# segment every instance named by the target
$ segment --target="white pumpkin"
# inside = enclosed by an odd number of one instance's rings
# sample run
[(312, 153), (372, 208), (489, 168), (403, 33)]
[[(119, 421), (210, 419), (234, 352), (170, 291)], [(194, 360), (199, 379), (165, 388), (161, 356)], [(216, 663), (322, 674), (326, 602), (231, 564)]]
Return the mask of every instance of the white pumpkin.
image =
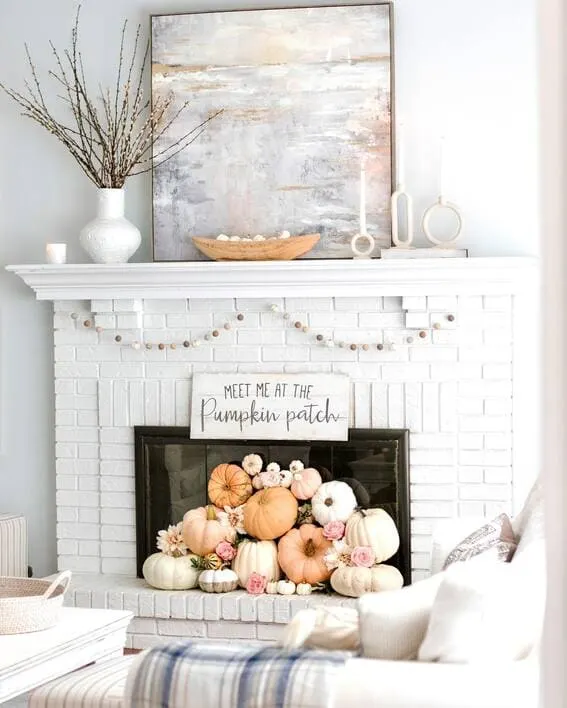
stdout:
[(265, 577), (268, 582), (280, 580), (281, 573), (277, 558), (277, 546), (275, 542), (271, 540), (260, 541), (244, 540), (238, 546), (237, 554), (232, 563), (232, 568), (238, 576), (240, 586), (245, 588), (251, 573), (255, 572)]
[(311, 594), (313, 589), (311, 585), (308, 583), (299, 583), (296, 587), (296, 593), (299, 595), (307, 595)]
[(280, 486), (287, 488), (291, 487), (293, 479), (293, 474), (288, 470), (280, 470), (279, 474), (280, 476)]
[(293, 581), (287, 580), (280, 580), (277, 585), (278, 593), (284, 595), (290, 595), (294, 594), (296, 589), (296, 585)]
[(235, 572), (228, 568), (219, 570), (206, 570), (200, 573), (198, 581), (199, 586), (204, 592), (213, 593), (224, 593), (234, 590), (238, 584), (238, 577)]
[(272, 581), (267, 583), (266, 588), (266, 593), (269, 594), (277, 594), (278, 592), (278, 581)]
[(351, 515), (346, 524), (345, 539), (347, 544), (352, 548), (359, 546), (369, 546), (374, 551), (377, 563), (381, 563), (389, 559), (397, 552), (400, 542), (399, 533), (391, 516), (383, 509), (376, 508), (359, 511)]
[(174, 557), (161, 552), (150, 555), (144, 562), (142, 570), (143, 576), (148, 584), (157, 589), (170, 590), (184, 590), (196, 588), (201, 570), (193, 566), (192, 559), (198, 559), (198, 556), (191, 554), (178, 557)]
[(331, 576), (330, 582), (333, 589), (338, 593), (345, 596), (358, 597), (366, 593), (400, 589), (403, 585), (403, 578), (401, 574), (395, 567), (383, 564), (369, 568), (344, 566), (336, 569)]
[(315, 493), (311, 500), (313, 516), (320, 525), (323, 526), (332, 521), (339, 521), (346, 522), (353, 512), (357, 505), (357, 500), (350, 486), (343, 482), (337, 481), (330, 481), (322, 484)]

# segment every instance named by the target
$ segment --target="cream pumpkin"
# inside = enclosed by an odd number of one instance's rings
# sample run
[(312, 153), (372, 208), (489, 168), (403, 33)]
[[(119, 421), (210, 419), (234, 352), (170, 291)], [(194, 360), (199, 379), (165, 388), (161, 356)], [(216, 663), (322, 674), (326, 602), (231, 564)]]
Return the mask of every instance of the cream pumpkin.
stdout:
[(220, 507), (237, 507), (245, 503), (248, 498), (252, 495), (252, 485), (250, 477), (239, 465), (223, 463), (214, 468), (208, 483), (208, 494), (212, 503)]
[(192, 552), (200, 556), (206, 555), (215, 551), (216, 547), (221, 541), (225, 540), (232, 535), (231, 530), (221, 525), (217, 518), (217, 509), (213, 506), (208, 506), (190, 510), (183, 516), (183, 539), (185, 543)]
[(194, 555), (187, 555), (176, 557), (171, 556), (164, 553), (156, 553), (149, 556), (143, 564), (142, 573), (147, 583), (155, 588), (165, 590), (188, 590), (196, 587), (201, 571), (193, 565), (192, 560), (198, 560), (198, 557)]
[(350, 547), (363, 546), (369, 546), (374, 551), (377, 563), (381, 563), (389, 559), (397, 552), (400, 543), (399, 534), (393, 519), (385, 510), (378, 508), (357, 511), (347, 520), (345, 535), (346, 542)]
[(324, 538), (322, 529), (310, 524), (303, 524), (297, 529), (293, 529), (280, 539), (278, 546), (278, 558), (279, 564), (288, 578), (296, 583), (305, 583), (314, 584), (328, 580), (331, 573), (327, 568), (324, 561), (325, 552), (332, 547), (332, 542)]
[(278, 563), (278, 556), (277, 547), (274, 541), (270, 540), (261, 541), (245, 540), (238, 545), (237, 554), (232, 563), (232, 568), (236, 573), (241, 587), (246, 587), (250, 575), (254, 572), (265, 577), (268, 582), (278, 581), (281, 575)]
[(278, 594), (286, 595), (290, 595), (294, 594), (296, 589), (296, 585), (293, 581), (289, 580), (280, 580), (277, 585)]
[(281, 487), (270, 487), (262, 490), (253, 495), (244, 506), (244, 526), (248, 535), (260, 540), (273, 540), (283, 535), (293, 527), (297, 519), (298, 507), (297, 501), (293, 495), (288, 489)]
[(323, 483), (317, 490), (312, 499), (312, 512), (314, 517), (319, 524), (323, 526), (332, 521), (339, 521), (346, 522), (357, 506), (356, 498), (350, 486), (343, 482), (337, 481)]
[(293, 494), (297, 499), (304, 500), (311, 499), (322, 483), (322, 479), (320, 474), (315, 468), (304, 468), (293, 473), (293, 480), (290, 488)]
[(358, 597), (366, 593), (400, 589), (403, 585), (403, 578), (400, 572), (393, 566), (383, 564), (369, 568), (345, 566), (338, 568), (332, 573), (330, 581), (333, 589), (338, 593), (345, 596)]
[(222, 593), (232, 591), (237, 587), (238, 581), (237, 575), (230, 569), (223, 569), (221, 570), (206, 570), (200, 573), (198, 582), (200, 587), (204, 592), (213, 593)]

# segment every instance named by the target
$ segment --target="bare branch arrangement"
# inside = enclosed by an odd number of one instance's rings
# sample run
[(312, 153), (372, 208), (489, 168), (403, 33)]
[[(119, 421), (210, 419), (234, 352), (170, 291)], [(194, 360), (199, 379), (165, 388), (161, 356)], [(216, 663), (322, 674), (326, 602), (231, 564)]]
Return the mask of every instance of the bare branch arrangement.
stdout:
[(152, 102), (144, 96), (143, 81), (144, 71), (149, 53), (149, 41), (141, 47), (141, 26), (138, 25), (130, 61), (125, 59), (127, 21), (123, 23), (116, 82), (112, 89), (99, 87), (99, 94), (94, 100), (89, 96), (82, 55), (79, 49), (79, 5), (72, 32), (71, 47), (62, 52), (49, 42), (56, 67), (47, 74), (58, 83), (60, 93), (58, 97), (72, 113), (71, 126), (54, 117), (53, 110), (47, 106), (35, 66), (27, 45), (26, 54), (31, 73), (31, 81), (25, 81), (26, 93), (21, 93), (0, 83), (0, 88), (24, 109), (22, 115), (31, 118), (62, 142), (91, 181), (99, 188), (122, 188), (127, 177), (143, 173), (166, 162), (197, 139), (204, 131), (208, 122), (220, 114), (222, 110), (215, 112), (171, 144), (154, 152), (154, 147), (172, 125), (187, 108), (188, 101), (172, 111), (173, 96), (158, 97)]

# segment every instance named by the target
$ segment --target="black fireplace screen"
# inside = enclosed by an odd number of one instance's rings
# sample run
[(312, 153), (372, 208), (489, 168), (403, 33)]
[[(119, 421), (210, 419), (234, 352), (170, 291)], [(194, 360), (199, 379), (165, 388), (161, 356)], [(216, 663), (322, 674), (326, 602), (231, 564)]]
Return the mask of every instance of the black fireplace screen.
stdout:
[(208, 504), (207, 483), (211, 471), (222, 462), (240, 462), (248, 453), (259, 453), (265, 460), (279, 462), (283, 469), (293, 460), (301, 460), (306, 467), (314, 467), (320, 471), (324, 481), (343, 480), (351, 485), (362, 508), (382, 507), (391, 515), (396, 523), (401, 540), (399, 552), (388, 563), (395, 565), (403, 575), (405, 584), (410, 584), (410, 531), (408, 465), (408, 430), (350, 429), (348, 441), (297, 441), (191, 440), (188, 428), (156, 427), (136, 427), (135, 434), (136, 473), (137, 572), (140, 578), (144, 560), (155, 551), (157, 531), (181, 520), (187, 510)]

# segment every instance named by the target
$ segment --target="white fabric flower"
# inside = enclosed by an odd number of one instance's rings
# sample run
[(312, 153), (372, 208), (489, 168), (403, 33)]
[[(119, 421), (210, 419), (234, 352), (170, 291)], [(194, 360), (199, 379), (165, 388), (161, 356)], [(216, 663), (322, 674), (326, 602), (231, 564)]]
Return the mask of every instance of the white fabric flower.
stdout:
[(276, 462), (272, 462), (267, 465), (266, 470), (268, 472), (274, 472), (279, 473), (281, 469), (279, 464)]
[(182, 532), (183, 523), (181, 522), (176, 525), (171, 525), (165, 530), (159, 530), (157, 537), (157, 548), (164, 554), (175, 557), (179, 557), (187, 554), (189, 550), (183, 539)]
[(255, 476), (261, 472), (263, 466), (263, 462), (261, 457), (257, 454), (250, 454), (246, 455), (242, 461), (242, 466), (245, 471), (251, 476)]
[(223, 511), (217, 511), (217, 519), (223, 527), (232, 532), (227, 538), (227, 540), (234, 540), (235, 536), (235, 533), (244, 534), (246, 533), (244, 526), (244, 505), (236, 507), (225, 506)]
[(333, 547), (326, 552), (324, 556), (324, 562), (328, 570), (333, 570), (337, 568), (351, 565), (351, 548), (345, 541), (342, 540), (338, 541), (333, 541)]
[(289, 470), (294, 474), (301, 472), (304, 468), (304, 463), (299, 460), (295, 460), (291, 462), (289, 466)]

